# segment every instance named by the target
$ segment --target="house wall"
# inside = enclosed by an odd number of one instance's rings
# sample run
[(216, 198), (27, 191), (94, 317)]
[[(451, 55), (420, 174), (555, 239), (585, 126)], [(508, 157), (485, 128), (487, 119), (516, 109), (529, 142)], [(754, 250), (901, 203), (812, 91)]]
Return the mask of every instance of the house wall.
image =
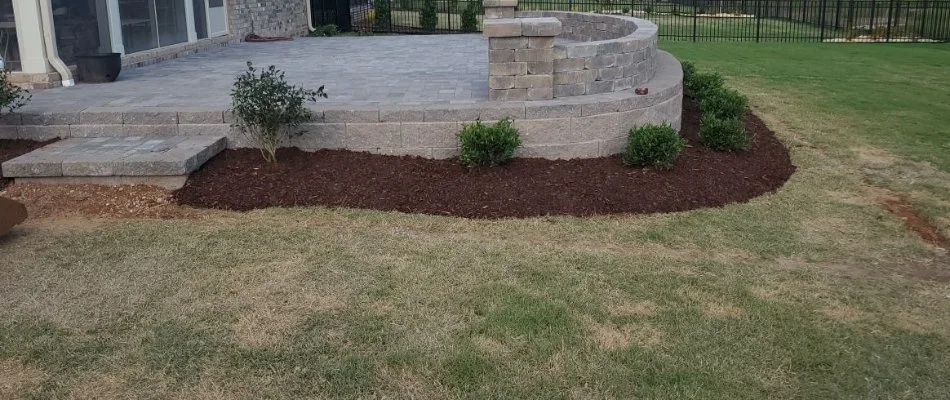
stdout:
[(307, 0), (228, 0), (228, 7), (230, 35), (238, 39), (242, 40), (246, 34), (253, 32), (262, 36), (299, 36), (307, 33), (309, 25), (307, 18)]

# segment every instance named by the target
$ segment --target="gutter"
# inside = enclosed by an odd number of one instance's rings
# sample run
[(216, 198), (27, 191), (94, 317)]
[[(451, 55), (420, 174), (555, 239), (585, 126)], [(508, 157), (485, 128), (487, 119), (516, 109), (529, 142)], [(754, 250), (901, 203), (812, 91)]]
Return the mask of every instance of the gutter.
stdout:
[(309, 29), (308, 34), (313, 31), (317, 29), (316, 28), (313, 24), (312, 12), (311, 5), (311, 0), (304, 0), (306, 4), (306, 7), (308, 22)]
[(62, 79), (62, 87), (71, 87), (76, 85), (70, 70), (58, 55), (58, 51), (56, 46), (55, 31), (53, 28), (53, 22), (51, 0), (39, 0), (40, 12), (40, 16), (45, 44), (47, 60), (51, 65), (60, 75)]

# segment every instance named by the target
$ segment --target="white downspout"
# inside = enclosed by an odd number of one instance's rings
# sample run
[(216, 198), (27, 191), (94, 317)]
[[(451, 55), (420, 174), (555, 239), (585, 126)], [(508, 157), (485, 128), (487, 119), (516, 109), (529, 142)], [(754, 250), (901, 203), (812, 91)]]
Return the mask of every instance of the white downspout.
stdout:
[(308, 33), (315, 30), (316, 29), (313, 23), (311, 4), (311, 0), (304, 0), (306, 4), (307, 15), (308, 21), (308, 25), (309, 29)]
[(71, 73), (67, 66), (59, 57), (55, 37), (55, 32), (53, 26), (53, 22), (51, 0), (39, 0), (42, 27), (45, 43), (47, 59), (51, 65), (60, 75), (62, 79), (62, 85), (65, 87), (71, 87), (76, 84)]

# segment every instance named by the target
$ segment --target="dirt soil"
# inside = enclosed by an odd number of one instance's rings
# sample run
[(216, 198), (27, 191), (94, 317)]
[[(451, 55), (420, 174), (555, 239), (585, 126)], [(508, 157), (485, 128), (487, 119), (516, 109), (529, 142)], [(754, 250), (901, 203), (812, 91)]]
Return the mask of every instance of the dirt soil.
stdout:
[(745, 121), (747, 130), (754, 135), (755, 141), (750, 151), (737, 154), (716, 152), (702, 146), (698, 139), (699, 113), (694, 103), (688, 99), (684, 101), (683, 132), (689, 143), (670, 172), (624, 167), (618, 157), (570, 160), (517, 159), (501, 167), (468, 170), (452, 160), (432, 160), (407, 156), (388, 156), (337, 150), (306, 152), (295, 149), (281, 149), (278, 165), (266, 165), (257, 149), (226, 150), (190, 177), (184, 188), (174, 193), (174, 198), (182, 205), (242, 211), (266, 207), (324, 205), (479, 218), (493, 218), (568, 215), (584, 216), (619, 213), (647, 213), (681, 211), (745, 201), (780, 188), (795, 171), (786, 148), (760, 119), (750, 114)]
[[(42, 142), (27, 140), (0, 140), (0, 163), (30, 152), (55, 141), (54, 140)], [(1, 190), (13, 181), (11, 179), (0, 177), (0, 190)]]

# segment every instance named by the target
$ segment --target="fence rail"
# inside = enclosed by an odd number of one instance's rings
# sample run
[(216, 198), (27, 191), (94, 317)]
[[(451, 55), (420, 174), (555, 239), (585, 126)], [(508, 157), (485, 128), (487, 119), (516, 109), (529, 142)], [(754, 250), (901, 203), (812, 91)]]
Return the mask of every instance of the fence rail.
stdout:
[[(950, 0), (519, 0), (519, 10), (554, 10), (605, 13), (632, 16), (651, 20), (659, 26), (659, 36), (672, 40), (715, 41), (727, 40), (748, 41), (823, 42), (950, 42)], [(450, 33), (471, 30), (471, 24), (465, 24), (463, 15), (468, 7), (474, 7), (479, 27), (481, 20), (480, 0), (312, 0), (315, 25), (335, 23), (345, 30), (386, 33)]]

